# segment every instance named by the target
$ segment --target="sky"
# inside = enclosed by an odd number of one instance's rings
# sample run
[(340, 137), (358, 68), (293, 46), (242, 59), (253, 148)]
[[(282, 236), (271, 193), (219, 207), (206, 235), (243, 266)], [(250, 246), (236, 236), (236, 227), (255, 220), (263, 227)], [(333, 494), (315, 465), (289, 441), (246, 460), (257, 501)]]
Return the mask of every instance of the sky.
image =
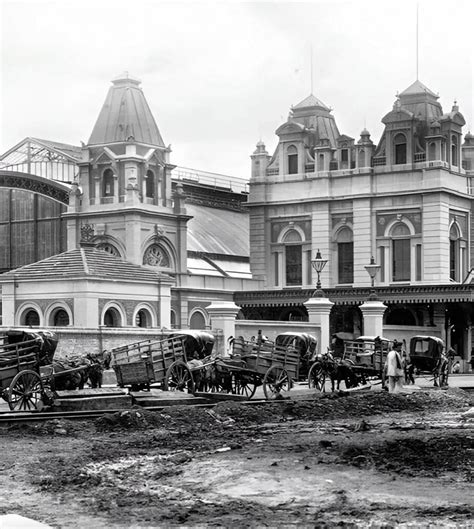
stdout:
[(473, 39), (474, 7), (473, 0), (358, 0), (316, 0), (305, 2), (178, 1), (124, 0), (0, 0), (0, 154), (28, 136), (77, 145), (87, 143), (113, 78), (125, 71), (142, 81), (141, 86), (166, 145), (170, 144), (172, 164), (249, 179), (250, 157), (260, 139), (272, 155), (277, 145), (276, 129), (286, 121), (290, 108), (312, 93), (332, 109), (340, 132), (358, 139), (363, 128), (367, 128), (376, 144), (383, 131), (382, 117), (390, 111), (397, 95), (417, 79), (439, 95), (444, 112), (449, 112), (455, 99), (467, 123), (464, 132), (474, 129), (474, 43)]

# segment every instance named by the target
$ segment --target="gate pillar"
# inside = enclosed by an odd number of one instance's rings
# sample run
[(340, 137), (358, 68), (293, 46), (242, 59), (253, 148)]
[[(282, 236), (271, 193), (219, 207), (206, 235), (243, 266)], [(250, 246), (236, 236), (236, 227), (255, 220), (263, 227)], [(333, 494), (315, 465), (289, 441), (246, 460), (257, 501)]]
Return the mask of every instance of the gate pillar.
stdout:
[(304, 304), (308, 312), (308, 319), (309, 323), (313, 324), (320, 329), (320, 334), (318, 342), (318, 349), (320, 353), (326, 352), (330, 346), (330, 313), (331, 309), (334, 304), (328, 298), (320, 297), (313, 297), (304, 303)]
[(376, 300), (368, 300), (359, 307), (363, 315), (363, 334), (369, 336), (383, 336), (383, 316), (387, 307), (387, 306), (380, 301)]
[(213, 303), (206, 308), (211, 320), (211, 328), (214, 335), (218, 338), (223, 337), (220, 339), (216, 339), (216, 344), (217, 354), (220, 356), (227, 356), (226, 348), (229, 338), (235, 337), (235, 323), (236, 317), (241, 308), (231, 301), (222, 301)]

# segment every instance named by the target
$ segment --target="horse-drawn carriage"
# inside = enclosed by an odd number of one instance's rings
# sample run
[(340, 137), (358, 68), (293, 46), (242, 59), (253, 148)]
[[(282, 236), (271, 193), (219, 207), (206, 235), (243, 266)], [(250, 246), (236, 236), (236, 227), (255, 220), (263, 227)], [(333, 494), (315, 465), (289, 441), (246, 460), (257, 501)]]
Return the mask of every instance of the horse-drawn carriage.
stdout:
[(387, 356), (392, 346), (392, 341), (386, 338), (377, 336), (362, 336), (354, 340), (344, 340), (343, 347), (338, 342), (338, 350), (322, 353), (317, 356), (309, 372), (308, 379), (309, 386), (323, 391), (334, 390), (337, 382), (337, 390), (341, 381), (344, 381), (346, 388), (353, 388), (374, 380), (381, 381), (383, 386), (385, 381), (384, 368)]
[(87, 377), (87, 372), (93, 362), (85, 361), (81, 364), (72, 364), (66, 360), (60, 361), (53, 358), (59, 341), (54, 333), (47, 331), (32, 331), (10, 330), (0, 336), (0, 393), (2, 397), (8, 404), (11, 410), (31, 411), (40, 409), (44, 406), (52, 403), (55, 396), (55, 391), (63, 389), (74, 389), (81, 386)]
[(448, 380), (450, 364), (450, 358), (446, 355), (444, 341), (438, 337), (430, 336), (416, 336), (410, 339), (410, 352), (409, 356), (411, 369), (413, 369), (416, 375), (421, 375), (425, 374), (433, 376), (434, 386), (445, 387), (448, 385)]

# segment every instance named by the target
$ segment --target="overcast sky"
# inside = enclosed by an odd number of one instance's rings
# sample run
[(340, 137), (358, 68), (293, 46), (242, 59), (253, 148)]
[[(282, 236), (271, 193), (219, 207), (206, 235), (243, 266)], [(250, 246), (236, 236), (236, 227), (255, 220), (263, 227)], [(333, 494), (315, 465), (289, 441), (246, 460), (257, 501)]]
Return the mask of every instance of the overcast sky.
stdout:
[[(416, 2), (407, 0), (384, 0), (285, 2), (187, 2), (83, 0), (79, 1), (1, 0), (1, 110), (0, 153), (29, 136), (78, 145), (87, 143), (113, 77), (125, 71), (138, 78), (165, 142), (172, 145), (172, 164), (248, 178), (250, 173), (250, 155), (261, 138), (272, 155), (277, 143), (275, 131), (286, 119), (290, 108), (311, 93), (311, 53), (313, 66), (313, 93), (332, 109), (340, 132), (358, 139), (364, 125), (377, 143), (383, 129), (381, 119), (392, 107), (396, 95), (416, 80)], [(470, 0), (419, 0), (418, 78), (439, 96), (444, 111), (449, 112), (456, 99), (467, 123), (464, 133), (473, 128), (474, 1)]]

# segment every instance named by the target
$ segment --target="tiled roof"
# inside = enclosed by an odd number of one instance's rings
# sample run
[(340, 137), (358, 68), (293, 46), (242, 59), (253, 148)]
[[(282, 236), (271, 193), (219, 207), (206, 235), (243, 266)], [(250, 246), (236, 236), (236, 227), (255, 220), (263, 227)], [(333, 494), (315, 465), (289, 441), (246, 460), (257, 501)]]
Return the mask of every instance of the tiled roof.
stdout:
[(294, 105), (293, 109), (297, 109), (313, 107), (320, 107), (325, 109), (329, 111), (329, 107), (328, 107), (312, 94), (306, 98), (295, 106)]
[(401, 97), (409, 95), (420, 94), (428, 94), (436, 98), (438, 98), (438, 96), (417, 79), (414, 83), (413, 83), (406, 89), (401, 93), (399, 94), (400, 96)]
[(128, 141), (131, 137), (137, 142), (164, 147), (164, 143), (155, 121), (142, 90), (139, 86), (140, 81), (125, 74), (113, 80), (105, 101), (89, 140), (89, 145)]
[(16, 269), (0, 275), (0, 281), (11, 280), (13, 276), (17, 279), (35, 279), (42, 280), (47, 279), (92, 278), (134, 281), (156, 281), (160, 274), (153, 270), (125, 261), (97, 248), (87, 246), (74, 249)]

